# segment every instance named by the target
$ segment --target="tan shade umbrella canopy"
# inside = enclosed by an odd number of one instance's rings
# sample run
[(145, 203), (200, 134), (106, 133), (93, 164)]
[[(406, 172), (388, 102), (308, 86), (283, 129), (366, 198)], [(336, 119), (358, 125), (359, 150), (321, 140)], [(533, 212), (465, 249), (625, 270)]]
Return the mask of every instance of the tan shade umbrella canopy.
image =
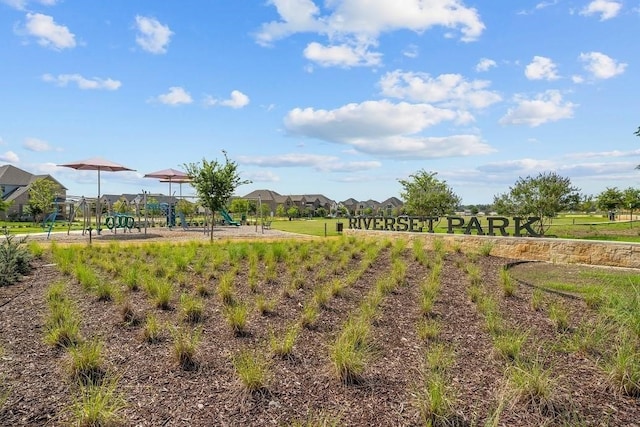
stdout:
[[(182, 171), (171, 168), (167, 168), (169, 169), (165, 169), (150, 173), (144, 175), (145, 178), (154, 178), (158, 179), (162, 182), (169, 182), (169, 200), (171, 200), (172, 194), (171, 190), (171, 186), (172, 182), (182, 183), (190, 181), (188, 174)], [(171, 203), (169, 203), (169, 218), (171, 218)]]
[(61, 167), (66, 167), (78, 170), (96, 170), (98, 177), (98, 191), (96, 211), (97, 227), (99, 233), (100, 228), (100, 218), (101, 214), (100, 205), (100, 172), (103, 171), (112, 172), (129, 171), (133, 171), (135, 170), (114, 162), (98, 157), (94, 157), (88, 159), (57, 165)]

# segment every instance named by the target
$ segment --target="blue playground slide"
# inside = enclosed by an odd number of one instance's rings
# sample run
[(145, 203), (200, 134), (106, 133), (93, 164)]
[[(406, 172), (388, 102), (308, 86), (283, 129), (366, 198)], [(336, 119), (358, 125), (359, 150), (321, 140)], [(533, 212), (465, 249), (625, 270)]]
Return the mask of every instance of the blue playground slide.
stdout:
[(223, 209), (222, 208), (219, 212), (224, 219), (227, 224), (229, 225), (240, 226), (240, 223), (234, 220), (233, 219), (227, 211)]

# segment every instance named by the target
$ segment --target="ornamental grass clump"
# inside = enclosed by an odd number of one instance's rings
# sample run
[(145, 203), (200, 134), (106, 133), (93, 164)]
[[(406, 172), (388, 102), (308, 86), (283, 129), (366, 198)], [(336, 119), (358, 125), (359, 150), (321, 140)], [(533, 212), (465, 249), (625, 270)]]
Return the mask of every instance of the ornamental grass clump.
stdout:
[(183, 320), (189, 323), (197, 323), (202, 321), (204, 316), (204, 302), (201, 298), (195, 297), (187, 293), (183, 293), (180, 297), (179, 309)]
[(457, 425), (460, 417), (455, 412), (456, 396), (449, 377), (448, 370), (454, 362), (453, 352), (443, 345), (437, 344), (429, 349), (426, 353), (420, 380), (415, 393), (416, 404), (424, 424), (428, 426), (444, 426)]
[(193, 370), (197, 368), (198, 364), (196, 359), (198, 346), (201, 339), (201, 330), (198, 328), (194, 329), (184, 328), (175, 328), (171, 330), (173, 342), (172, 343), (173, 354), (180, 367), (185, 370)]
[(268, 299), (263, 295), (257, 295), (255, 300), (256, 308), (261, 315), (265, 316), (273, 314), (275, 311), (276, 302), (274, 300)]
[(232, 305), (228, 305), (224, 307), (224, 316), (228, 324), (233, 332), (235, 336), (243, 336), (247, 334), (247, 322), (249, 313), (246, 305), (244, 304), (237, 303)]
[(511, 391), (514, 397), (522, 403), (529, 405), (537, 409), (543, 413), (553, 413), (553, 403), (555, 384), (552, 378), (552, 373), (550, 369), (545, 369), (541, 362), (536, 360), (528, 362), (520, 361), (508, 367), (506, 372)]
[(80, 321), (76, 310), (73, 304), (65, 295), (65, 286), (61, 283), (55, 283), (48, 288), (46, 296), (49, 312), (45, 322), (45, 334), (44, 339), (47, 344), (62, 347), (69, 347), (77, 344), (80, 340)]
[(300, 331), (299, 325), (291, 325), (282, 335), (276, 335), (275, 331), (270, 331), (269, 338), (269, 345), (273, 354), (281, 358), (287, 358), (291, 357), (296, 339)]
[(161, 331), (161, 327), (159, 322), (156, 316), (152, 312), (146, 316), (142, 333), (144, 340), (149, 343), (154, 343), (160, 341)]
[(549, 318), (555, 326), (556, 331), (561, 332), (565, 332), (569, 330), (569, 317), (568, 312), (564, 304), (560, 303), (552, 303), (549, 308)]
[(257, 392), (266, 389), (271, 376), (270, 365), (262, 353), (255, 351), (242, 350), (233, 358), (232, 363), (241, 382), (247, 391), (252, 392)]
[(355, 318), (348, 320), (340, 334), (330, 348), (330, 358), (335, 372), (340, 379), (347, 384), (351, 384), (358, 383), (361, 379), (366, 367), (373, 355), (373, 350), (369, 341), (370, 329), (370, 325), (365, 321)]
[(611, 358), (606, 364), (606, 368), (609, 374), (609, 377), (614, 389), (629, 396), (640, 397), (640, 346), (637, 339), (635, 339), (627, 333), (623, 333), (619, 338)]
[(417, 329), (417, 333), (419, 338), (424, 341), (429, 341), (436, 340), (439, 336), (443, 327), (440, 324), (436, 319), (422, 317), (418, 322)]
[(502, 333), (493, 337), (493, 341), (494, 347), (499, 355), (503, 358), (509, 361), (516, 361), (520, 359), (523, 346), (528, 337), (528, 333), (523, 331), (513, 330), (507, 330)]
[(68, 369), (73, 379), (84, 385), (100, 385), (104, 377), (106, 372), (103, 366), (103, 354), (102, 356), (103, 345), (100, 341), (94, 340), (82, 342), (75, 346), (69, 347), (69, 360)]
[(513, 279), (508, 270), (504, 268), (500, 270), (500, 282), (503, 292), (504, 297), (511, 297), (515, 295), (516, 289), (516, 281)]
[(123, 418), (122, 412), (126, 407), (126, 400), (117, 390), (118, 382), (114, 379), (102, 382), (99, 386), (93, 385), (81, 385), (77, 396), (74, 400), (70, 409), (73, 425), (85, 427), (112, 426), (121, 425)]

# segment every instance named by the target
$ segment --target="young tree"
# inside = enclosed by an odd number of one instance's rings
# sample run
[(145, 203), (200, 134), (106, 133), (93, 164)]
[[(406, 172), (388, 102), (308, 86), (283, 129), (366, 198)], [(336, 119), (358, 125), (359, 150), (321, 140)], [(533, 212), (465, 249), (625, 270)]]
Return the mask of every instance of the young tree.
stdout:
[(44, 215), (52, 212), (56, 196), (61, 190), (60, 186), (51, 180), (44, 178), (40, 178), (33, 182), (29, 188), (28, 192), (29, 194), (29, 210), (33, 215), (36, 222), (44, 219)]
[[(210, 210), (215, 224), (215, 213), (221, 209), (224, 208), (238, 186), (244, 184), (251, 182), (247, 180), (241, 180), (238, 171), (238, 167), (237, 163), (229, 160), (226, 151), (223, 150), (225, 161), (224, 165), (216, 160), (212, 161), (202, 160), (202, 163), (193, 163), (185, 164), (186, 172), (190, 179), (190, 183), (196, 190), (204, 206)], [(213, 226), (212, 225), (210, 239), (213, 242)]]
[(401, 192), (401, 197), (404, 199), (406, 211), (410, 214), (415, 215), (434, 216), (438, 217), (454, 212), (456, 207), (460, 204), (460, 197), (456, 195), (446, 182), (436, 179), (437, 173), (421, 170), (416, 173), (409, 176), (410, 179), (404, 180), (398, 180), (405, 190)]
[(630, 219), (631, 225), (633, 220), (633, 214), (634, 210), (640, 208), (640, 190), (635, 188), (629, 187), (622, 192), (622, 199), (624, 207), (629, 210), (630, 215)]
[(123, 198), (120, 199), (113, 203), (113, 211), (116, 213), (121, 214), (125, 214), (130, 213), (131, 209), (129, 205)]
[(569, 178), (562, 177), (554, 172), (541, 173), (536, 177), (519, 178), (515, 185), (510, 188), (509, 192), (494, 196), (494, 208), (499, 213), (520, 216), (532, 216), (540, 218), (537, 232), (542, 235), (547, 231), (557, 213), (577, 207), (580, 200), (579, 189), (572, 186)]
[(246, 214), (249, 210), (249, 200), (240, 198), (234, 198), (230, 203), (229, 208), (230, 212), (237, 214)]
[(287, 215), (289, 218), (289, 219), (293, 218), (297, 218), (299, 215), (299, 210), (297, 206), (291, 206), (287, 211)]
[(281, 217), (282, 218), (286, 216), (286, 210), (284, 205), (282, 204), (278, 204), (276, 208), (276, 213), (275, 213), (277, 217)]
[(617, 187), (609, 188), (609, 186), (606, 190), (599, 194), (597, 198), (597, 204), (598, 208), (604, 211), (613, 211), (618, 209), (622, 206), (623, 202), (623, 195)]

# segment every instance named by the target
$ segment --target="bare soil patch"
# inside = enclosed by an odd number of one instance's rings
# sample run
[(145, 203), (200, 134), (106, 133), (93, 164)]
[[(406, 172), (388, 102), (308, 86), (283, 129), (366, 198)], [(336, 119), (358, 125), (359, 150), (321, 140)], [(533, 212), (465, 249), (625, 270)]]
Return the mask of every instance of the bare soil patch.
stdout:
[[(273, 335), (282, 336), (287, 327), (296, 323), (317, 288), (333, 280), (342, 280), (359, 267), (363, 258), (356, 256), (337, 269), (340, 248), (308, 268), (298, 269), (280, 262), (275, 278), (266, 281), (261, 267), (257, 293), (250, 289), (249, 262), (245, 257), (235, 275), (234, 297), (249, 307), (247, 333), (237, 336), (226, 323), (223, 303), (215, 294), (220, 278), (232, 268), (225, 262), (210, 274), (198, 273), (192, 264), (181, 277), (174, 278), (176, 289), (168, 310), (157, 309), (144, 290), (130, 291), (121, 282), (122, 270), (106, 271), (96, 268), (104, 279), (116, 282), (140, 319), (152, 312), (165, 327), (158, 342), (148, 343), (142, 339), (142, 324), (124, 324), (121, 313), (121, 301), (102, 301), (82, 288), (75, 277), (61, 273), (48, 252), (34, 263), (34, 271), (15, 286), (0, 288), (0, 384), (7, 397), (0, 411), (0, 426), (63, 426), (74, 420), (69, 408), (78, 389), (66, 370), (68, 355), (64, 350), (46, 344), (43, 340), (48, 309), (45, 297), (47, 287), (56, 282), (66, 283), (68, 295), (76, 304), (81, 315), (82, 336), (100, 339), (104, 344), (105, 366), (118, 377), (118, 390), (126, 401), (120, 424), (128, 426), (256, 426), (315, 425), (327, 419), (346, 426), (404, 426), (425, 425), (415, 402), (425, 351), (434, 343), (420, 340), (416, 327), (422, 316), (419, 309), (419, 285), (431, 275), (431, 268), (415, 261), (409, 244), (401, 254), (406, 266), (405, 283), (386, 296), (371, 326), (375, 357), (368, 363), (361, 382), (347, 385), (338, 379), (330, 364), (329, 349), (343, 325), (357, 309), (378, 280), (392, 271), (391, 248), (385, 248), (354, 284), (328, 301), (311, 328), (301, 328), (290, 357), (271, 356), (268, 342)], [(554, 387), (551, 411), (517, 399), (509, 399), (500, 410), (496, 425), (513, 426), (554, 425), (637, 426), (640, 419), (640, 400), (613, 390), (598, 357), (563, 349), (559, 345), (581, 322), (598, 316), (581, 299), (546, 292), (544, 310), (531, 309), (532, 287), (520, 285), (514, 297), (504, 298), (500, 285), (500, 270), (513, 260), (484, 256), (472, 260), (462, 253), (450, 252), (445, 257), (440, 278), (441, 288), (431, 315), (443, 327), (437, 342), (453, 349), (455, 357), (449, 373), (455, 394), (455, 425), (486, 425), (509, 388), (504, 374), (511, 364), (498, 356), (481, 312), (469, 297), (469, 281), (464, 268), (471, 261), (482, 269), (482, 288), (498, 300), (500, 312), (509, 325), (529, 331), (524, 353), (539, 360), (553, 373)], [(212, 291), (205, 299), (204, 320), (197, 325), (202, 334), (194, 369), (184, 370), (174, 360), (170, 327), (184, 326), (179, 309), (179, 295), (203, 284)], [(248, 349), (263, 353), (270, 363), (270, 382), (256, 393), (244, 390), (231, 361), (238, 352)], [(558, 332), (549, 317), (548, 306), (558, 301), (569, 313), (570, 332)], [(274, 312), (264, 315), (255, 308), (258, 294), (274, 301)], [(303, 285), (290, 294), (282, 291), (298, 278)], [(198, 250), (231, 251), (224, 243)], [(170, 241), (188, 240), (188, 233), (174, 233)], [(160, 262), (150, 252), (145, 260), (150, 264)], [(340, 244), (329, 238), (316, 245)], [(546, 266), (547, 272), (560, 266)], [(131, 263), (124, 255), (120, 262)]]

